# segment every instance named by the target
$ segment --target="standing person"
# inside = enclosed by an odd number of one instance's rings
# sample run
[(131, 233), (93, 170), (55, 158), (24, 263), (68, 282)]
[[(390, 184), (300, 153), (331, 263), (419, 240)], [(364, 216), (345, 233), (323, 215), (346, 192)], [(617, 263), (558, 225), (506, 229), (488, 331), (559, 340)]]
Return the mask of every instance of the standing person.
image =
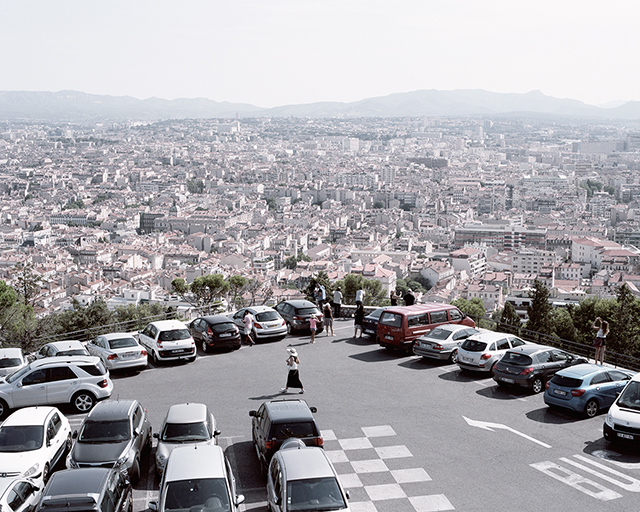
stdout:
[(335, 319), (340, 317), (340, 313), (341, 305), (343, 297), (340, 286), (334, 292), (333, 297), (333, 301), (334, 311), (333, 315)]
[(356, 306), (359, 305), (363, 305), (363, 301), (365, 293), (363, 289), (361, 288), (360, 288), (356, 291), (355, 302)]
[(609, 332), (609, 324), (607, 321), (603, 321), (600, 317), (597, 317), (592, 326), (593, 329), (597, 331), (596, 337), (593, 344), (596, 349), (595, 352), (595, 364), (603, 365), (604, 356), (606, 344), (606, 337)]
[[(354, 316), (354, 338), (362, 338), (363, 330), (363, 322), (365, 314), (364, 307), (361, 303), (357, 305), (356, 310)], [(359, 335), (357, 334), (359, 330)]]
[(312, 314), (309, 319), (309, 323), (311, 335), (311, 339), (310, 343), (315, 343), (315, 336), (317, 328), (317, 318), (315, 314)]
[(304, 394), (304, 389), (303, 385), (300, 380), (298, 366), (300, 362), (297, 352), (295, 348), (287, 348), (287, 352), (289, 353), (289, 357), (287, 358), (286, 362), (288, 369), (288, 373), (286, 385), (281, 391), (286, 393), (290, 387), (293, 388), (301, 388), (300, 394)]
[(244, 330), (245, 342), (252, 346), (255, 344), (253, 337), (253, 326), (255, 321), (255, 317), (251, 314), (249, 310), (245, 310), (244, 317), (243, 315)]
[(398, 298), (396, 290), (395, 290), (390, 293), (390, 304), (393, 308), (393, 306), (397, 306), (397, 298)]
[(403, 299), (406, 307), (407, 306), (414, 305), (415, 303), (415, 297), (410, 289), (407, 289), (407, 291), (404, 296)]
[[(333, 314), (331, 308), (329, 304), (325, 304), (323, 312), (324, 316), (324, 324), (326, 331), (326, 336), (330, 336), (336, 337), (333, 328)], [(329, 329), (331, 330), (331, 334), (329, 334)]]
[(324, 285), (320, 284), (319, 287), (319, 298), (318, 305), (321, 310), (322, 310), (323, 306), (326, 301), (326, 290)]

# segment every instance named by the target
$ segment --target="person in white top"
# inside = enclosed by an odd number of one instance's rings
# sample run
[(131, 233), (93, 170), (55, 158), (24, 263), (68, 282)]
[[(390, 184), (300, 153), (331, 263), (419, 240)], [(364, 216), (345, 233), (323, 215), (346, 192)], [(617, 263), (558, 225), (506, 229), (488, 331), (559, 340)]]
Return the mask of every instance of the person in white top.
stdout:
[(596, 350), (595, 353), (595, 364), (603, 365), (604, 355), (606, 344), (606, 337), (609, 332), (609, 325), (607, 321), (603, 321), (600, 317), (597, 317), (592, 326), (593, 329), (597, 331), (596, 337), (593, 344)]
[(299, 375), (298, 366), (300, 362), (297, 352), (295, 348), (287, 348), (287, 352), (290, 354), (286, 361), (287, 367), (289, 368), (286, 386), (280, 390), (286, 393), (290, 387), (295, 388), (299, 388), (302, 390), (298, 393), (304, 394), (304, 389), (303, 385), (300, 380)]
[(361, 288), (356, 291), (355, 301), (356, 305), (363, 304), (363, 301), (365, 293), (363, 289)]

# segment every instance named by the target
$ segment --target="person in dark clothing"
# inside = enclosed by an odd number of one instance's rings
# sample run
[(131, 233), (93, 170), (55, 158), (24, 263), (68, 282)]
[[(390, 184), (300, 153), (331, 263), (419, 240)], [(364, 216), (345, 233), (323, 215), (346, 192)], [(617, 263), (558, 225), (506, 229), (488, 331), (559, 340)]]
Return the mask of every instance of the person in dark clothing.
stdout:
[(393, 306), (397, 306), (397, 301), (398, 297), (397, 290), (396, 292), (395, 290), (391, 292), (390, 297), (390, 305)]
[[(358, 304), (355, 311), (354, 318), (354, 338), (362, 337), (363, 331), (363, 322), (365, 314), (364, 307), (362, 304)], [(359, 336), (357, 335), (359, 330)]]
[(403, 298), (406, 307), (407, 306), (414, 305), (415, 303), (415, 297), (411, 291), (412, 290), (407, 290)]

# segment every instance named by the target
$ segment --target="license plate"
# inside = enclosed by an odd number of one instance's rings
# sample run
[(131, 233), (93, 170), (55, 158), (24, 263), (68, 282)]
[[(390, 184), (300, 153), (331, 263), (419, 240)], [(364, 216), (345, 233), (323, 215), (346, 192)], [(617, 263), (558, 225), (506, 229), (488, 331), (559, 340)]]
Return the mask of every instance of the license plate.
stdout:
[(385, 335), (385, 339), (389, 340), (393, 340), (394, 339), (393, 336), (387, 335)]
[(233, 333), (224, 333), (220, 334), (221, 339), (223, 337), (228, 337), (232, 336)]
[(555, 389), (553, 390), (554, 394), (562, 396), (566, 396), (567, 394), (567, 392), (563, 390)]
[(462, 361), (467, 362), (472, 362), (472, 358), (465, 357), (461, 357)]
[(364, 329), (364, 332), (368, 334), (373, 334), (373, 330), (369, 329)]
[(621, 433), (617, 433), (617, 436), (624, 439), (633, 440), (634, 438), (634, 436), (629, 434)]
[(123, 353), (121, 356), (122, 359), (129, 359), (134, 358), (137, 354), (134, 352), (126, 352), (128, 353)]
[(271, 324), (266, 324), (267, 327), (270, 328), (278, 327), (280, 325), (277, 323), (273, 323)]
[(500, 380), (506, 383), (510, 383), (513, 384), (515, 382), (514, 379), (508, 378), (500, 377)]
[(172, 354), (176, 354), (183, 353), (184, 351), (184, 349), (176, 349), (171, 351)]

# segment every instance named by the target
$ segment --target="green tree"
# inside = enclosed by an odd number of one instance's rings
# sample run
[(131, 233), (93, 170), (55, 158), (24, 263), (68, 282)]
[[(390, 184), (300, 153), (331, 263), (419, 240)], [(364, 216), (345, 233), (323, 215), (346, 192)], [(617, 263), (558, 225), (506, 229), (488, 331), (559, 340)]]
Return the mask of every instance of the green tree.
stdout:
[(542, 282), (537, 279), (534, 281), (533, 290), (529, 291), (529, 296), (533, 301), (527, 307), (527, 313), (529, 318), (526, 327), (529, 330), (548, 335), (552, 334), (552, 328), (551, 315), (552, 307), (549, 302), (550, 292)]
[(41, 276), (34, 272), (34, 267), (31, 263), (24, 265), (20, 264), (16, 266), (16, 271), (15, 288), (18, 294), (18, 298), (23, 304), (33, 306), (40, 295), (43, 287), (47, 285), (47, 281)]
[(570, 340), (574, 340), (576, 335), (576, 331), (571, 314), (569, 310), (561, 307), (553, 309), (551, 316), (553, 334), (562, 339)]
[(202, 194), (204, 191), (204, 184), (202, 180), (192, 179), (194, 180), (191, 180), (187, 181), (187, 187), (188, 191), (192, 194)]
[(521, 325), (521, 320), (514, 307), (512, 303), (508, 301), (506, 301), (500, 317), (499, 331), (515, 334), (519, 333), (519, 329)]
[(209, 312), (217, 302), (219, 307), (221, 297), (227, 293), (229, 289), (229, 283), (224, 278), (222, 274), (208, 274), (208, 275), (196, 277), (191, 284), (187, 284), (184, 279), (180, 278), (174, 279), (171, 284), (173, 292), (179, 295), (181, 298), (195, 307), (203, 309)]
[(617, 303), (613, 315), (607, 317), (601, 316), (603, 320), (609, 321), (610, 334), (607, 337), (607, 347), (614, 351), (630, 355), (637, 355), (639, 346), (640, 326), (638, 321), (640, 317), (640, 303), (633, 295), (627, 285), (622, 285), (616, 291), (616, 299)]
[(481, 299), (476, 297), (469, 300), (463, 298), (459, 298), (451, 302), (452, 305), (456, 306), (459, 310), (475, 319), (478, 323), (482, 319), (483, 319), (486, 313), (486, 309)]
[(407, 283), (404, 279), (397, 279), (396, 284), (396, 290), (398, 290), (403, 296), (409, 289)]
[(232, 306), (236, 308), (242, 307), (244, 303), (242, 296), (244, 289), (247, 284), (247, 279), (243, 276), (237, 275), (233, 275), (227, 280), (228, 286), (228, 293), (230, 294), (231, 300), (229, 301)]

